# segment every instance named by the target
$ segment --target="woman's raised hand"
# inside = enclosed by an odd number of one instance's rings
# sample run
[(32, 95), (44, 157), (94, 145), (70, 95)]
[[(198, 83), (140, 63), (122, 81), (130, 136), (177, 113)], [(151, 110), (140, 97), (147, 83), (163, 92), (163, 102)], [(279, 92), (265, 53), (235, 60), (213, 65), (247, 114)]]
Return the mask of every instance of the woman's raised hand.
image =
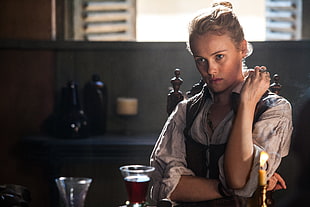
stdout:
[(252, 70), (248, 70), (248, 75), (241, 91), (241, 97), (245, 102), (256, 104), (267, 90), (269, 88), (271, 77), (270, 79), (270, 74), (265, 66), (257, 66)]

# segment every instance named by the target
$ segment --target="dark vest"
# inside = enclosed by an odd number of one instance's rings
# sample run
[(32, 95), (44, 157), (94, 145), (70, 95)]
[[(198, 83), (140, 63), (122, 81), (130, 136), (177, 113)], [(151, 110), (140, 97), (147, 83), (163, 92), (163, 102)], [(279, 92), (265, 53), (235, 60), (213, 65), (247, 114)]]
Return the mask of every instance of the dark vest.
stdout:
[[(196, 117), (201, 110), (205, 103), (207, 99), (212, 98), (206, 86), (202, 91), (194, 97), (189, 100), (187, 105), (186, 112), (186, 126), (184, 130), (184, 134), (186, 139), (186, 155), (187, 167), (193, 171), (197, 175), (195, 176), (206, 177), (209, 168), (209, 178), (214, 179), (218, 179), (219, 174), (218, 163), (219, 158), (224, 154), (226, 144), (215, 145), (211, 145), (207, 146), (197, 142), (191, 137), (189, 132)], [(266, 91), (266, 92), (258, 103), (256, 107), (254, 120), (252, 125), (259, 119), (260, 115), (266, 111), (270, 107), (275, 103), (276, 99), (281, 98), (270, 91)], [(232, 97), (233, 109), (235, 113), (236, 113), (239, 102), (239, 94), (235, 93), (232, 93)], [(206, 156), (207, 150), (209, 150), (210, 162), (206, 166)]]

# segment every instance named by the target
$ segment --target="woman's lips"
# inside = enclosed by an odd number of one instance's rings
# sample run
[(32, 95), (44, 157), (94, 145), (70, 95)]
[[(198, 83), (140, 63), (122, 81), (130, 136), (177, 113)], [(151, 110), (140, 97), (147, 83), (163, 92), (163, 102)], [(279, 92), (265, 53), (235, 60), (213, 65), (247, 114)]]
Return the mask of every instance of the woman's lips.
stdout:
[(216, 84), (217, 83), (218, 83), (224, 79), (221, 78), (212, 78), (211, 80), (210, 78), (210, 83)]

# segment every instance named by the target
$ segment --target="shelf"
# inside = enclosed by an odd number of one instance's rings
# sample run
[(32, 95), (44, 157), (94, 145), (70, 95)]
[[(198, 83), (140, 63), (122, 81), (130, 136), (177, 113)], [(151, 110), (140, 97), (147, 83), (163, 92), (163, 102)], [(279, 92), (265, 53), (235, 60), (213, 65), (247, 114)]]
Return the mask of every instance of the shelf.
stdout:
[(48, 161), (49, 163), (58, 162), (64, 163), (68, 161), (73, 162), (122, 162), (146, 161), (149, 157), (151, 152), (158, 137), (156, 134), (144, 135), (129, 135), (131, 136), (121, 135), (110, 134), (102, 136), (97, 136), (81, 139), (61, 139), (49, 136), (31, 136), (23, 137), (20, 145), (26, 158), (35, 161)]

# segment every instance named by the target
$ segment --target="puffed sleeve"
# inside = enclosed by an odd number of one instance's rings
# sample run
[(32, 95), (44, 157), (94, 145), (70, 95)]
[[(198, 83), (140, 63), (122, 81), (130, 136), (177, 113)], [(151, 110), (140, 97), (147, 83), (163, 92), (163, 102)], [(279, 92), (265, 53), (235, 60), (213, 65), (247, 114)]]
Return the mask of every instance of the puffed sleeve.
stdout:
[[(258, 180), (259, 158), (261, 151), (265, 151), (269, 154), (269, 158), (265, 167), (267, 174), (267, 180), (275, 173), (281, 162), (282, 158), (288, 154), (290, 146), (292, 130), (293, 130), (292, 121), (292, 111), (290, 103), (286, 99), (282, 98), (276, 101), (273, 106), (268, 109), (260, 116), (259, 120), (255, 123), (253, 131), (254, 153), (253, 163), (250, 174), (249, 178), (244, 188), (238, 190), (234, 190), (233, 193), (238, 196), (249, 197), (254, 193), (257, 188), (258, 184)], [(224, 186), (229, 190), (225, 184), (225, 179), (223, 169), (223, 157), (219, 161), (220, 175), (220, 179)]]
[(152, 176), (153, 182), (151, 192), (151, 196), (152, 200), (157, 201), (165, 198), (169, 198), (179, 181), (181, 175), (195, 175), (192, 171), (186, 168), (186, 162), (185, 158), (186, 154), (183, 130), (185, 126), (186, 101), (182, 101), (184, 102), (179, 103), (175, 110), (169, 117), (165, 124), (161, 133), (156, 143), (150, 158), (150, 164), (155, 167), (155, 171)]

